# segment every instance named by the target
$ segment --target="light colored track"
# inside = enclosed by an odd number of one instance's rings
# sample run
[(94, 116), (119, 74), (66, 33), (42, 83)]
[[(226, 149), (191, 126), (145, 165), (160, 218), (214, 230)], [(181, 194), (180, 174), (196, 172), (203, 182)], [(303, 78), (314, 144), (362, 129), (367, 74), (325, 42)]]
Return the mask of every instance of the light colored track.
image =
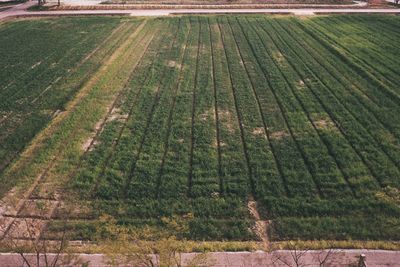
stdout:
[(286, 14), (303, 15), (326, 14), (388, 14), (400, 14), (400, 9), (390, 8), (379, 8), (375, 9), (361, 8), (302, 8), (262, 9), (153, 9), (117, 10), (76, 10), (54, 11), (40, 11), (28, 12), (26, 9), (36, 4), (36, 1), (29, 1), (23, 4), (19, 5), (0, 13), (0, 20), (12, 17), (25, 16), (61, 16), (84, 15), (119, 15), (142, 16), (163, 16), (185, 14)]

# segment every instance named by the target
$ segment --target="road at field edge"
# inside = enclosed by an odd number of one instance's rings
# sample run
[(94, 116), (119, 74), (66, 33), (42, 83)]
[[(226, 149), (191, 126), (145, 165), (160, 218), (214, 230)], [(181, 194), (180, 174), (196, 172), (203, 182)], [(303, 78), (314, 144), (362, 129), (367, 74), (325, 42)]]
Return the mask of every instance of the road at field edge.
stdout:
[(34, 1), (28, 1), (28, 2), (21, 4), (0, 13), (0, 20), (14, 17), (39, 16), (62, 16), (85, 15), (118, 15), (141, 16), (161, 16), (189, 14), (287, 14), (300, 15), (329, 14), (400, 14), (400, 9), (392, 8), (377, 8), (373, 9), (363, 8), (339, 8), (300, 8), (290, 9), (286, 8), (278, 9), (162, 9), (112, 10), (75, 10), (53, 11), (27, 11), (27, 9), (37, 3)]
[[(320, 262), (325, 259), (324, 266), (339, 266), (358, 265), (361, 255), (364, 255), (366, 266), (392, 267), (397, 266), (400, 260), (400, 251), (370, 250), (344, 250), (337, 249), (333, 250), (323, 250), (317, 251), (313, 250), (307, 251), (297, 251), (297, 255), (303, 255), (297, 259), (299, 266), (320, 266)], [(266, 253), (261, 251), (251, 252), (217, 252), (207, 253), (207, 261), (210, 266), (219, 267), (234, 267), (279, 266), (296, 266), (292, 256), (295, 255), (295, 251), (279, 250), (270, 253)], [(79, 258), (82, 262), (86, 262), (90, 266), (103, 267), (107, 266), (107, 258), (101, 254), (75, 254), (75, 259)], [(22, 261), (21, 256), (16, 253), (0, 253), (0, 267), (17, 266), (22, 266)], [(194, 253), (183, 253), (181, 259), (183, 262), (187, 262), (198, 254)], [(28, 260), (34, 262), (36, 259), (36, 254), (25, 254)], [(54, 258), (55, 254), (48, 254), (48, 259), (51, 260)], [(72, 258), (72, 255), (66, 255)]]

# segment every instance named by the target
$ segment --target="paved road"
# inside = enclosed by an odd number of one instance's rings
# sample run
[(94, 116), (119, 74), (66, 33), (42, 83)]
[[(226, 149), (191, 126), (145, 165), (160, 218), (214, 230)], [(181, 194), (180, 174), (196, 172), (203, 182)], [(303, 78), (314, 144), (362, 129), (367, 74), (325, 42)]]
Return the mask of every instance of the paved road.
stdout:
[(236, 14), (247, 13), (255, 14), (259, 13), (272, 14), (289, 14), (302, 15), (325, 14), (335, 14), (346, 13), (350, 14), (357, 13), (359, 14), (364, 13), (392, 13), (400, 14), (400, 9), (373, 9), (361, 8), (353, 9), (355, 8), (332, 9), (328, 8), (316, 9), (309, 8), (295, 9), (164, 9), (142, 10), (76, 10), (54, 11), (38, 11), (32, 12), (26, 11), (27, 8), (35, 4), (35, 1), (30, 1), (14, 7), (0, 13), (0, 20), (17, 16), (51, 16), (74, 15), (119, 15), (142, 16), (165, 16), (173, 14)]
[[(197, 6), (202, 9), (223, 8), (235, 9), (240, 8), (286, 8), (289, 6), (292, 8), (341, 8), (364, 7), (368, 6), (366, 1), (352, 1), (355, 3), (349, 4), (303, 4), (299, 3), (285, 4), (274, 3), (276, 4), (261, 3), (257, 4), (253, 3), (238, 3), (216, 4), (212, 4), (211, 2), (194, 4), (177, 3), (175, 4), (154, 3), (149, 3), (146, 5), (153, 7), (153, 9), (162, 8), (167, 8), (173, 6), (173, 8), (178, 9), (192, 8)], [(105, 0), (61, 0), (62, 4), (70, 6), (93, 6), (98, 5)], [(124, 6), (128, 10), (130, 5), (132, 10), (135, 6), (141, 6), (144, 4), (136, 3), (129, 3), (129, 1), (125, 4), (101, 4), (101, 6), (106, 7), (118, 7)]]
[[(297, 258), (299, 266), (319, 267), (322, 260), (326, 259), (324, 266), (336, 267), (341, 266), (357, 265), (361, 254), (365, 254), (365, 259), (367, 266), (382, 267), (396, 267), (400, 261), (400, 251), (370, 250), (333, 250), (331, 251), (307, 251), (304, 255)], [(207, 259), (208, 265), (216, 267), (248, 267), (271, 266), (279, 267), (284, 266), (296, 266), (292, 256), (295, 255), (301, 255), (300, 251), (295, 252), (287, 251), (277, 251), (272, 253), (256, 252), (219, 252), (207, 254)], [(102, 254), (81, 254), (77, 255), (83, 262), (87, 262), (91, 266), (101, 267), (110, 266), (106, 264), (107, 259)], [(0, 267), (22, 266), (22, 262), (21, 257), (17, 254), (2, 253), (0, 256)], [(182, 261), (186, 262), (193, 258), (196, 254), (190, 253), (182, 254)], [(36, 259), (35, 255), (26, 255), (28, 260), (34, 262)], [(54, 254), (48, 255), (49, 260), (53, 260)]]

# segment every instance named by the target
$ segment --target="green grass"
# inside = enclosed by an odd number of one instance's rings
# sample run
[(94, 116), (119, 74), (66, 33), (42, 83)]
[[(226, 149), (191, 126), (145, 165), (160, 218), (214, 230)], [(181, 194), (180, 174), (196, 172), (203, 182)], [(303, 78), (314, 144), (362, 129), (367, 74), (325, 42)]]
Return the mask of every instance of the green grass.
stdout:
[[(171, 18), (149, 19), (137, 37), (124, 42), (123, 56), (109, 63), (102, 72), (106, 76), (99, 82), (83, 88), (91, 93), (57, 125), (50, 124), (49, 134), (38, 141), (37, 147), (29, 156), (39, 160), (19, 161), (2, 176), (3, 181), (24, 174), (25, 181), (48, 165), (52, 155), (58, 155), (46, 178), (46, 182), (64, 181), (68, 196), (79, 199), (81, 208), (71, 213), (69, 229), (77, 239), (93, 239), (96, 221), (102, 214), (110, 214), (122, 225), (137, 229), (151, 228), (157, 232), (169, 231), (181, 239), (220, 241), (248, 241), (260, 239), (251, 229), (255, 219), (248, 211), (248, 201), (256, 200), (261, 220), (270, 220), (268, 232), (270, 241), (301, 240), (352, 240), (399, 241), (400, 206), (376, 195), (387, 187), (400, 188), (400, 132), (399, 109), (400, 95), (398, 69), (400, 57), (394, 48), (398, 42), (400, 19), (394, 16), (325, 16), (303, 19), (292, 17), (254, 16), (185, 16)], [(47, 111), (68, 101), (80, 87), (66, 92), (54, 85), (54, 93), (42, 98)], [(104, 121), (90, 148), (86, 151), (81, 148), (98, 121)], [(23, 84), (10, 59), (4, 65), (14, 77), (2, 76), (5, 81), (17, 80), (17, 90)], [(22, 78), (33, 77), (31, 67), (38, 59), (21, 60)], [(47, 237), (56, 238), (62, 223), (60, 214), (50, 225)], [(172, 218), (188, 226), (184, 231), (172, 231), (164, 218)], [(134, 21), (133, 29), (139, 21), (111, 19), (102, 23), (113, 30), (118, 24)], [(0, 33), (13, 26), (25, 32), (24, 21), (2, 26)], [(29, 99), (26, 90), (9, 92), (10, 104), (14, 93)], [(52, 79), (43, 74), (33, 81), (38, 85)], [(55, 57), (56, 52), (38, 52), (38, 56)], [(24, 105), (14, 104), (13, 108), (23, 115)], [(148, 46), (140, 45), (140, 38), (148, 38)], [(3, 39), (13, 40), (10, 29)], [(41, 93), (33, 86), (28, 92)], [(58, 39), (49, 32), (48, 38)], [(144, 54), (139, 59), (135, 52)]]

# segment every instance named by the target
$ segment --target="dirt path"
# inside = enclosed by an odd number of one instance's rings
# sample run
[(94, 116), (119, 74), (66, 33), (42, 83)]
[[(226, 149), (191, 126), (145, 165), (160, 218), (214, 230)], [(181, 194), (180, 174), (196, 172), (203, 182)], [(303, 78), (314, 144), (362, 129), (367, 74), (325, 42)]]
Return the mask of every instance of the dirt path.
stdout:
[(255, 224), (253, 230), (255, 233), (261, 240), (265, 248), (265, 250), (268, 250), (269, 246), (268, 236), (267, 232), (268, 222), (267, 220), (261, 220), (260, 214), (259, 214), (257, 206), (257, 202), (253, 199), (248, 200), (248, 209), (250, 213), (250, 215), (254, 218), (255, 222)]

